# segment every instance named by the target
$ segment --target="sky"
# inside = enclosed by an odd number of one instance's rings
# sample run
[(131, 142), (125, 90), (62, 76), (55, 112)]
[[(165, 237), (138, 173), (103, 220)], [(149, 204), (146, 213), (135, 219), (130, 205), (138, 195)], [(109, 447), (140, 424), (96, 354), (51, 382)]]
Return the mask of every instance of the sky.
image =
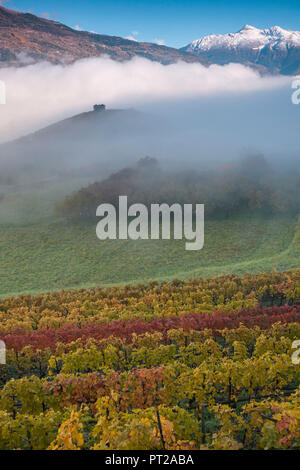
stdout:
[(0, 4), (8, 8), (31, 13), (61, 22), (75, 29), (81, 29), (98, 33), (126, 37), (140, 41), (153, 42), (178, 48), (186, 45), (195, 39), (210, 34), (223, 34), (229, 32), (236, 32), (247, 23), (259, 28), (264, 28), (276, 25), (292, 30), (299, 30), (300, 0), (192, 0), (6, 0), (0, 0)]

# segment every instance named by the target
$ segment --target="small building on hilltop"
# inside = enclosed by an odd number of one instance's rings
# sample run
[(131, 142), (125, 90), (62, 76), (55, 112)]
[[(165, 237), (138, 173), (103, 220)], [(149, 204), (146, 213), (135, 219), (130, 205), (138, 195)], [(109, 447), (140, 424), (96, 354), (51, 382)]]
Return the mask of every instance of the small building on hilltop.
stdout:
[(94, 111), (97, 112), (102, 112), (106, 110), (106, 106), (103, 104), (95, 104), (93, 107)]

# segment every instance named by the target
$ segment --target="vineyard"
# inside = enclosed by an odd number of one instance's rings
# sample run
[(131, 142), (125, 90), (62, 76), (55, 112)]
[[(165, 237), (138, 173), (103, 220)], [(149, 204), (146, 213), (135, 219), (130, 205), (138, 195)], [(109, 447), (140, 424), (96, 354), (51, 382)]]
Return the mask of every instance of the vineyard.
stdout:
[(0, 449), (101, 450), (178, 450), (211, 449), (231, 450), (246, 449), (300, 449), (300, 367), (292, 358), (297, 356), (293, 343), (300, 338), (300, 269), (282, 272), (269, 272), (241, 277), (230, 274), (208, 279), (175, 280), (117, 287), (72, 291), (67, 290), (33, 296), (6, 297), (0, 301), (0, 338), (6, 344), (6, 365), (0, 365)]

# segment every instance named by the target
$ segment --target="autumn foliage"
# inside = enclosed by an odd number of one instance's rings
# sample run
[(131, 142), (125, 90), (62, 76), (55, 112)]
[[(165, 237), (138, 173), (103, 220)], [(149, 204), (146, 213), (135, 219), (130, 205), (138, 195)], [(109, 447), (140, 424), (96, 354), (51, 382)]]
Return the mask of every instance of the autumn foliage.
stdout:
[(229, 275), (207, 280), (199, 279), (158, 283), (153, 281), (146, 285), (140, 285), (76, 291), (64, 291), (34, 296), (7, 298), (0, 301), (0, 338), (6, 342), (7, 365), (0, 365), (0, 449), (98, 450), (111, 449), (135, 450), (186, 449), (300, 449), (300, 369), (291, 361), (294, 340), (300, 340), (299, 269), (288, 272), (275, 272), (241, 277)]

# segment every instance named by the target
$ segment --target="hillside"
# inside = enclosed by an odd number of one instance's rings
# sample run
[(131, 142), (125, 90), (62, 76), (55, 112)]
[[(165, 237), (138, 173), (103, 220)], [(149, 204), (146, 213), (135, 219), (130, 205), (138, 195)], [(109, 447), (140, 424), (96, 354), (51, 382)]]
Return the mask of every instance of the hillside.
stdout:
[[(0, 183), (22, 179), (32, 178), (35, 182), (42, 179), (55, 177), (59, 175), (72, 176), (85, 173), (92, 176), (96, 173), (101, 176), (104, 168), (113, 170), (118, 161), (126, 158), (132, 146), (137, 149), (139, 140), (143, 148), (142, 136), (147, 132), (151, 121), (149, 117), (133, 109), (106, 109), (102, 111), (88, 111), (57, 122), (21, 138), (0, 145), (0, 164), (1, 168)], [(128, 135), (134, 136), (133, 146), (127, 143)]]
[(0, 6), (0, 67), (11, 65), (21, 65), (36, 61), (46, 60), (56, 64), (64, 64), (71, 63), (79, 59), (107, 55), (113, 59), (121, 61), (128, 60), (136, 56), (167, 64), (173, 63), (178, 61), (206, 63), (206, 61), (187, 52), (181, 51), (168, 47), (150, 43), (142, 43), (125, 39), (120, 37), (110, 36), (75, 30), (55, 21), (51, 21), (28, 13), (23, 13), (7, 9)]
[[(177, 277), (183, 279), (198, 276), (207, 277), (225, 273), (243, 274), (247, 272), (256, 273), (265, 270), (283, 270), (299, 266), (300, 234), (298, 218), (294, 211), (288, 215), (286, 206), (282, 206), (283, 195), (271, 199), (281, 213), (262, 210), (253, 212), (238, 210), (238, 206), (230, 204), (226, 213), (224, 204), (222, 211), (214, 211), (213, 217), (209, 217), (210, 201), (206, 201), (205, 241), (203, 249), (197, 252), (186, 251), (184, 246), (185, 240), (98, 240), (96, 236), (96, 220), (74, 220), (70, 208), (62, 216), (54, 210), (63, 203), (65, 196), (72, 205), (79, 193), (87, 202), (90, 189), (95, 189), (97, 206), (103, 199), (110, 201), (116, 189), (119, 195), (119, 175), (128, 175), (128, 170), (116, 174), (100, 183), (94, 184), (96, 175), (87, 177), (82, 170), (78, 172), (77, 178), (71, 177), (69, 167), (65, 175), (49, 180), (34, 179), (29, 183), (0, 185), (0, 252), (0, 296), (14, 294), (103, 285), (130, 283), (155, 279), (162, 280)], [(172, 192), (172, 181), (170, 187), (163, 183), (172, 201), (177, 200)], [(223, 185), (223, 189), (238, 189), (234, 182)], [(283, 174), (279, 183), (288, 186)], [(249, 187), (249, 181), (244, 183), (238, 174), (242, 186)], [(138, 202), (142, 202), (142, 194), (137, 194)], [(228, 203), (237, 201), (229, 195)], [(126, 194), (129, 182), (126, 177), (123, 183), (127, 185)], [(213, 182), (210, 178), (206, 181), (211, 187)], [(268, 179), (264, 174), (263, 181), (268, 184)], [(222, 202), (225, 195), (219, 192)], [(146, 180), (141, 180), (146, 189)], [(252, 174), (248, 168), (248, 178)], [(195, 179), (200, 178), (195, 171)], [(206, 183), (202, 176), (202, 186)], [(107, 171), (108, 165), (101, 172)], [(258, 193), (250, 191), (249, 195)], [(174, 188), (180, 189), (177, 183)]]
[(184, 279), (199, 276), (208, 277), (224, 273), (242, 274), (247, 272), (257, 273), (263, 270), (286, 269), (299, 266), (300, 246), (300, 233), (296, 218), (280, 216), (266, 218), (259, 216), (233, 217), (229, 219), (208, 220), (205, 225), (205, 244), (203, 250), (191, 252), (185, 250), (184, 240), (163, 241), (159, 240), (113, 240), (99, 241), (96, 236), (96, 224), (68, 222), (53, 217), (51, 205), (70, 189), (65, 189), (66, 184), (62, 181), (60, 185), (53, 186), (51, 190), (45, 188), (35, 192), (31, 191), (8, 194), (0, 205), (0, 218), (2, 222), (0, 234), (0, 296), (12, 295), (27, 292), (47, 292), (53, 290), (139, 282), (154, 279), (160, 280), (178, 278)]
[(300, 450), (299, 403), (299, 371), (296, 365), (299, 351), (295, 351), (295, 341), (300, 335), (299, 314), (298, 269), (285, 273), (264, 273), (239, 277), (231, 274), (210, 279), (195, 279), (184, 282), (178, 279), (160, 284), (156, 281), (130, 286), (50, 293), (44, 295), (11, 297), (0, 301), (0, 339), (5, 357), (0, 366), (0, 449), (5, 450), (85, 450), (103, 450), (107, 465), (110, 450), (152, 451), (155, 458), (172, 455), (172, 464), (176, 459), (196, 461), (195, 450)]

